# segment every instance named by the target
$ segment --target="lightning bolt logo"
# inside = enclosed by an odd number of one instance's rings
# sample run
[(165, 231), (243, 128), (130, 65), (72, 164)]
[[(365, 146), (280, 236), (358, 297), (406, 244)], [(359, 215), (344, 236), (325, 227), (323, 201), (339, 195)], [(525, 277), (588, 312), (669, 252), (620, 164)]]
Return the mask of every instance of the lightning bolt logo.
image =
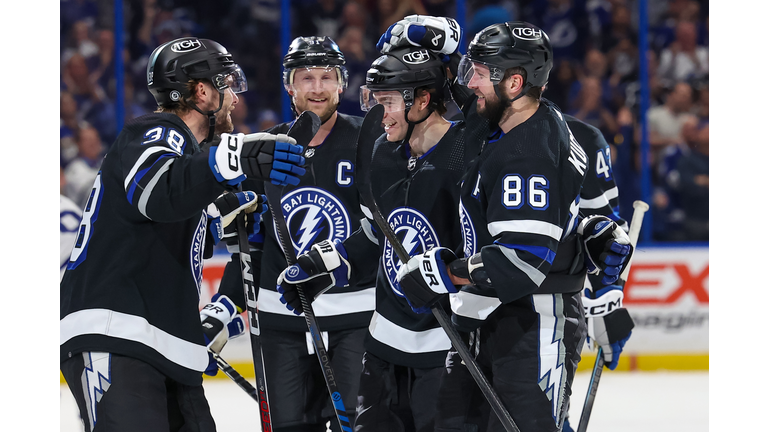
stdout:
[(402, 241), (402, 244), (406, 251), (408, 251), (409, 256), (414, 256), (417, 249), (420, 243), (418, 239), (416, 230), (408, 228), (405, 228), (406, 233)]
[[(416, 209), (401, 206), (390, 213), (387, 220), (393, 230), (398, 236), (403, 235), (401, 244), (411, 257), (422, 251), (426, 251), (440, 245), (436, 232), (425, 216)], [(404, 297), (396, 278), (397, 272), (402, 264), (393, 249), (391, 243), (387, 240), (384, 244), (384, 251), (382, 258), (386, 275), (392, 289), (397, 296)]]
[(91, 431), (95, 427), (97, 419), (96, 416), (96, 408), (97, 404), (111, 385), (111, 354), (104, 352), (84, 352), (83, 388), (86, 393), (86, 401), (88, 405), (89, 415), (89, 421), (91, 425)]
[(556, 424), (560, 424), (561, 409), (563, 402), (567, 373), (564, 368), (565, 350), (563, 339), (565, 319), (564, 320), (562, 295), (558, 294), (533, 295), (534, 310), (539, 314), (539, 386), (551, 403), (552, 411), (552, 417)]
[(301, 236), (295, 246), (297, 249), (296, 253), (300, 254), (307, 250), (305, 249), (312, 244), (312, 242), (319, 232), (318, 226), (322, 219), (322, 217), (318, 216), (320, 212), (320, 208), (313, 206), (309, 206), (307, 212), (297, 233)]

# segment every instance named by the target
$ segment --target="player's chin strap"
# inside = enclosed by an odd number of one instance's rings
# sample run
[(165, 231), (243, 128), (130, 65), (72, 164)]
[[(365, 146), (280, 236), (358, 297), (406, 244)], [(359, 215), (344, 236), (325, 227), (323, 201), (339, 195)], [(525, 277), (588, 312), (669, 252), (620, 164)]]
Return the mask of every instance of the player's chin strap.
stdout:
[(407, 133), (403, 140), (401, 140), (401, 143), (404, 144), (408, 143), (413, 131), (415, 126), (427, 120), (435, 110), (430, 105), (428, 108), (428, 114), (423, 118), (419, 120), (415, 121), (411, 121), (407, 118), (410, 111), (411, 107), (407, 108), (405, 111), (405, 119), (408, 125)]
[(217, 113), (222, 109), (224, 97), (224, 93), (219, 92), (220, 96), (219, 102), (219, 106), (216, 110), (212, 111), (204, 112), (195, 104), (191, 104), (194, 109), (202, 115), (207, 117), (209, 125), (208, 134), (204, 141), (200, 143), (201, 146), (206, 143), (211, 142), (214, 136), (216, 120), (215, 115)]
[(511, 105), (515, 101), (526, 95), (529, 90), (534, 87), (534, 86), (529, 83), (526, 83), (520, 93), (514, 98), (510, 99), (503, 95), (500, 89), (498, 84), (494, 85), (494, 90), (496, 95), (502, 103), (506, 104), (505, 108)]

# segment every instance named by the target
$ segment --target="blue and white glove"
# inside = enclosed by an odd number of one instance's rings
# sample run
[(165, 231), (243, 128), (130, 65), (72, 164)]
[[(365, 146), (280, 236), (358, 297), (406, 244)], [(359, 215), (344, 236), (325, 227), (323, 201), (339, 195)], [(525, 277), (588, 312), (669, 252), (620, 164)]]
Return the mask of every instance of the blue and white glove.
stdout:
[(324, 240), (313, 245), (310, 251), (297, 257), (297, 263), (288, 267), (278, 276), (276, 289), (281, 295), (280, 300), (288, 309), (298, 316), (304, 312), (297, 290), (297, 285), (302, 284), (303, 291), (307, 299), (312, 301), (320, 295), (335, 286), (342, 287), (348, 286), (351, 272), (347, 253), (341, 241), (337, 239), (333, 243), (328, 240)]
[(241, 211), (245, 211), (247, 215), (246, 222), (246, 227), (250, 236), (258, 232), (262, 214), (268, 210), (266, 195), (259, 195), (251, 191), (232, 193), (226, 192), (218, 197), (214, 202), (208, 206), (207, 213), (210, 220), (209, 227), (215, 245), (223, 239), (229, 244), (237, 242), (236, 226), (232, 224), (236, 217)]
[(603, 357), (605, 364), (610, 370), (614, 370), (618, 364), (619, 358), (625, 344), (631, 335), (631, 331), (634, 327), (634, 323), (627, 310), (622, 306), (623, 292), (619, 285), (610, 285), (598, 290), (594, 295), (590, 289), (586, 288), (582, 300), (586, 318), (588, 339), (594, 340), (603, 350)]
[[(245, 329), (245, 323), (242, 317), (238, 313), (235, 305), (227, 296), (216, 293), (212, 298), (210, 302), (200, 311), (200, 316), (202, 328), (207, 349), (211, 352), (220, 353), (222, 349), (229, 339), (232, 339), (244, 333)], [(218, 373), (218, 368), (213, 356), (209, 354), (209, 364), (204, 374), (214, 376)]]
[(209, 165), (218, 181), (231, 185), (237, 185), (246, 178), (269, 181), (277, 185), (297, 185), (305, 171), (303, 167), (305, 160), (301, 155), (303, 148), (297, 144), (295, 139), (284, 134), (273, 134), (260, 132), (246, 135), (223, 133), (212, 145), (209, 152)]
[(619, 227), (617, 223), (605, 216), (599, 215), (594, 215), (586, 218), (579, 224), (577, 232), (582, 236), (586, 254), (587, 272), (592, 275), (603, 274), (602, 285), (608, 285), (615, 283), (619, 278), (621, 273), (633, 252), (629, 237), (625, 231)]
[(381, 53), (386, 53), (394, 49), (405, 46), (414, 46), (426, 48), (446, 56), (455, 53), (458, 49), (464, 33), (456, 20), (450, 18), (414, 15), (410, 15), (390, 26), (380, 38), (376, 46)]
[(417, 313), (425, 313), (430, 311), (430, 306), (437, 302), (444, 294), (455, 293), (459, 290), (451, 282), (446, 266), (458, 258), (450, 249), (443, 247), (436, 247), (413, 257), (399, 269), (396, 278), (411, 308)]

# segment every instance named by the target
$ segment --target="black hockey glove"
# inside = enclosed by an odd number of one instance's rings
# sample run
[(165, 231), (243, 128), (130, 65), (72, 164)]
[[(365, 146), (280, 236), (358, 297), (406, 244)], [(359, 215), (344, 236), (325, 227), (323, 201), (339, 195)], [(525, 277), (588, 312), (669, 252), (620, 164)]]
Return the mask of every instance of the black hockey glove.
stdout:
[(399, 269), (396, 278), (405, 297), (414, 312), (419, 313), (429, 312), (432, 305), (440, 299), (443, 294), (454, 293), (458, 291), (451, 281), (446, 266), (458, 258), (449, 248), (438, 247), (413, 257)]
[(294, 314), (299, 315), (304, 312), (297, 290), (297, 285), (301, 284), (305, 295), (308, 300), (313, 301), (320, 295), (335, 286), (342, 287), (348, 286), (351, 272), (347, 253), (341, 241), (337, 240), (333, 243), (325, 240), (312, 246), (310, 251), (297, 257), (297, 263), (288, 267), (277, 277), (277, 290), (281, 295), (280, 301)]
[(274, 184), (282, 186), (287, 185), (298, 185), (300, 176), (305, 174), (304, 164), (305, 160), (301, 155), (303, 148), (296, 144), (296, 140), (284, 134), (273, 134), (260, 132), (246, 135), (224, 133), (213, 142), (209, 152), (209, 165), (218, 181), (231, 185), (237, 185), (247, 177), (259, 180), (270, 181)]
[(471, 332), (480, 327), (487, 318), (502, 304), (484, 268), (481, 254), (477, 253), (468, 258), (464, 258), (453, 261), (449, 266), (452, 274), (457, 277), (470, 280), (471, 285), (464, 285), (457, 294), (451, 297), (452, 321), (459, 331), (466, 332)]
[[(229, 339), (232, 339), (244, 333), (245, 325), (243, 318), (239, 315), (235, 305), (227, 296), (216, 293), (210, 301), (200, 312), (201, 325), (207, 350), (219, 354)], [(217, 365), (213, 357), (209, 355), (209, 364), (204, 374), (215, 376), (218, 370)]]
[(617, 367), (620, 355), (626, 342), (630, 338), (634, 323), (627, 310), (622, 306), (623, 292), (620, 286), (612, 285), (602, 288), (593, 294), (590, 289), (585, 289), (582, 299), (587, 323), (588, 342), (590, 339), (603, 348), (603, 358), (607, 367), (612, 371)]
[(236, 224), (232, 223), (241, 211), (245, 211), (247, 216), (246, 221), (246, 228), (250, 236), (258, 232), (262, 214), (267, 211), (268, 207), (266, 204), (267, 199), (265, 195), (259, 195), (251, 191), (232, 193), (226, 192), (218, 197), (214, 202), (208, 206), (207, 212), (209, 220), (209, 229), (215, 244), (224, 239), (228, 245), (237, 243)]
[(587, 273), (594, 275), (602, 273), (604, 277), (601, 281), (603, 285), (611, 285), (618, 280), (625, 265), (629, 260), (633, 252), (629, 237), (614, 221), (605, 216), (599, 215), (594, 215), (584, 219), (578, 226), (578, 234), (582, 235), (586, 253)]

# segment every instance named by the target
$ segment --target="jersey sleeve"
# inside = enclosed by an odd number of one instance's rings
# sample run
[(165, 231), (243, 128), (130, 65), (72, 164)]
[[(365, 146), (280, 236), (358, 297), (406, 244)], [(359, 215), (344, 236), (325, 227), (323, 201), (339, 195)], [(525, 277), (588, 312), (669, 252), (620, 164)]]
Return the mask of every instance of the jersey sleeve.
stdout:
[(486, 214), (488, 231), (493, 238), (493, 244), (485, 246), (480, 251), (484, 268), (492, 285), (501, 301), (507, 303), (532, 293), (541, 285), (548, 274), (557, 251), (559, 242), (564, 236), (564, 227), (572, 225), (563, 217), (569, 213), (562, 210), (561, 188), (559, 182), (560, 171), (554, 162), (542, 157), (522, 157), (518, 154), (504, 157), (495, 156), (488, 169), (481, 173), (481, 183), (487, 206)]
[(361, 207), (365, 216), (360, 222), (360, 227), (342, 242), (347, 253), (351, 269), (351, 278), (350, 283), (354, 283), (359, 278), (368, 276), (377, 272), (380, 254), (379, 247), (378, 231), (374, 221), (368, 208), (361, 204)]
[(127, 141), (119, 154), (122, 178), (127, 200), (141, 215), (150, 220), (158, 222), (172, 222), (189, 218), (202, 210), (225, 190), (225, 186), (217, 182), (208, 164), (208, 151), (192, 152), (190, 138), (169, 122), (154, 125), (150, 124), (142, 128), (134, 124), (132, 138)]
[(589, 164), (581, 193), (580, 210), (584, 217), (595, 215), (602, 215), (610, 218), (617, 222), (623, 229), (628, 230), (628, 223), (619, 216), (619, 192), (613, 174), (611, 159), (610, 148), (602, 134), (597, 130), (585, 129), (577, 139), (584, 149), (588, 152)]

